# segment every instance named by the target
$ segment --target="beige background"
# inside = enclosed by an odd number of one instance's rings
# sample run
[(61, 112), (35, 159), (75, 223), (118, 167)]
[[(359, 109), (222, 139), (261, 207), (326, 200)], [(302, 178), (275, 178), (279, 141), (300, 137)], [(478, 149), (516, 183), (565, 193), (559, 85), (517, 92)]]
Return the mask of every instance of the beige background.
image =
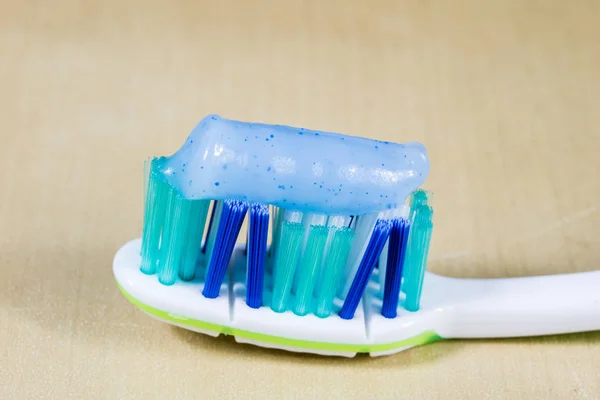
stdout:
[(462, 277), (498, 277), (561, 273), (598, 269), (600, 228), (600, 3), (579, 1), (236, 1), (14, 1), (0, 1), (0, 399), (28, 399), (340, 398), (485, 399), (505, 398), (600, 399), (600, 333), (525, 339), (439, 342), (387, 358), (345, 360), (295, 355), (235, 344), (230, 338), (211, 339), (156, 322), (140, 313), (121, 296), (111, 276), (112, 256), (120, 244), (140, 234), (142, 211), (142, 163), (146, 156), (168, 154), (176, 150), (196, 123), (208, 112), (243, 120), (288, 124), (397, 141), (422, 141), (429, 149), (433, 169), (427, 187), (435, 191), (436, 221), (429, 270)]

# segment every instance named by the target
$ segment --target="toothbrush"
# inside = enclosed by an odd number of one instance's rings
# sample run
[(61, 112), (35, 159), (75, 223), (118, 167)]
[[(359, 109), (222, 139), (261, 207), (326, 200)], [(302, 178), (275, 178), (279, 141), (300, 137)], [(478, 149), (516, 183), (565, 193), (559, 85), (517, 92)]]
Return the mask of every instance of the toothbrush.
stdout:
[[(209, 115), (198, 124), (178, 151), (170, 157), (152, 158), (145, 163), (145, 209), (142, 236), (123, 245), (114, 256), (113, 271), (120, 290), (131, 303), (161, 321), (213, 336), (232, 335), (238, 342), (291, 351), (350, 357), (363, 352), (373, 356), (386, 355), (442, 339), (534, 336), (600, 330), (600, 271), (537, 277), (498, 279), (459, 279), (440, 276), (425, 271), (434, 219), (430, 193), (421, 189), (429, 172), (429, 160), (424, 146), (418, 143), (399, 144), (287, 126), (246, 123)], [(244, 220), (248, 220), (247, 241), (238, 239)]]

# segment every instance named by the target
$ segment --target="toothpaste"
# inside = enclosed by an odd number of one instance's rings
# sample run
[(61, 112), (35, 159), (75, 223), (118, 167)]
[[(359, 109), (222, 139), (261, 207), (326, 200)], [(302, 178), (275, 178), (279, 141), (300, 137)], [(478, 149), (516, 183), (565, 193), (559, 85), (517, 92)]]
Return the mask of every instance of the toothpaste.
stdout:
[(288, 126), (241, 122), (210, 115), (202, 120), (191, 133), (182, 147), (174, 155), (157, 159), (158, 173), (186, 199), (238, 199), (269, 204), (292, 210), (330, 214), (359, 215), (396, 208), (404, 204), (406, 197), (424, 183), (429, 171), (429, 162), (425, 147), (419, 143), (400, 144)]

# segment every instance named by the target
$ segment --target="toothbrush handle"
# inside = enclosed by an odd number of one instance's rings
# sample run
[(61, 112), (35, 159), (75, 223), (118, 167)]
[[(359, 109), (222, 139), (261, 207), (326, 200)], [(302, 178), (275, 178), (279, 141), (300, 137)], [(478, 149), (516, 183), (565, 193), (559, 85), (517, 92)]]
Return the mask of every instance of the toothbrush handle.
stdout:
[(445, 326), (448, 331), (439, 334), (448, 338), (482, 338), (536, 336), (600, 330), (600, 270), (587, 272), (557, 275), (500, 279), (454, 279), (449, 288), (457, 300), (448, 315), (452, 319)]

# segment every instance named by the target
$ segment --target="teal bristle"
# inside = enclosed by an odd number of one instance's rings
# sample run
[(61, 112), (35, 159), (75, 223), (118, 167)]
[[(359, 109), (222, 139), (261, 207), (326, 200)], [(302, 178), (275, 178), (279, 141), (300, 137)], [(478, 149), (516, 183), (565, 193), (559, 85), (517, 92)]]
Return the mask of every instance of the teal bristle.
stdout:
[(415, 192), (411, 200), (411, 231), (408, 240), (405, 262), (403, 272), (403, 281), (402, 290), (405, 294), (404, 308), (410, 311), (418, 311), (420, 307), (420, 301), (424, 276), (426, 268), (433, 226), (432, 220), (433, 216), (433, 209), (428, 204), (430, 200), (426, 192), (422, 190)]
[(322, 318), (329, 317), (332, 311), (334, 299), (345, 267), (355, 234), (350, 228), (343, 227), (338, 229), (333, 228), (333, 238), (323, 264), (323, 272), (318, 286), (315, 311), (315, 315)]
[(141, 263), (141, 271), (146, 274), (152, 274), (156, 273), (156, 269), (160, 254), (161, 235), (165, 220), (168, 204), (167, 202), (171, 188), (159, 178), (155, 159), (151, 162), (148, 181), (148, 188), (146, 192), (146, 203), (144, 215), (144, 226), (142, 236)]
[(165, 285), (170, 285), (174, 284), (178, 274), (180, 258), (183, 252), (184, 245), (186, 238), (181, 235), (185, 233), (185, 218), (182, 214), (184, 205), (174, 189), (170, 189), (168, 193), (166, 217), (161, 240), (163, 244), (161, 248), (158, 271), (158, 278), (161, 283)]
[(297, 284), (295, 295), (295, 305), (293, 310), (296, 315), (302, 316), (307, 314), (311, 311), (314, 286), (322, 261), (323, 254), (328, 235), (328, 228), (321, 225), (311, 225), (308, 229), (308, 238), (302, 256), (296, 280)]
[(189, 210), (187, 222), (186, 232), (183, 237), (184, 245), (179, 271), (179, 278), (185, 281), (189, 281), (195, 278), (196, 266), (200, 253), (200, 249), (208, 212), (210, 201), (206, 200), (189, 201)]
[(150, 169), (148, 173), (148, 186), (145, 197), (146, 202), (145, 221), (143, 236), (141, 271), (147, 274), (157, 273), (159, 281), (167, 286), (175, 283), (178, 277), (184, 280), (190, 280), (194, 278), (196, 262), (207, 213), (209, 201), (203, 200), (188, 200), (184, 198), (160, 179), (155, 163), (150, 163)]
[(144, 161), (143, 174), (143, 196), (144, 204), (146, 204), (148, 188), (149, 181), (149, 177), (152, 160), (152, 158), (148, 158), (148, 159)]
[[(330, 216), (327, 221), (328, 231), (328, 237), (323, 256), (324, 263), (320, 269), (319, 275), (315, 284), (314, 293), (315, 298), (319, 298), (323, 288), (323, 284), (324, 274), (328, 271), (329, 267), (328, 255), (330, 250), (335, 250), (336, 246), (333, 241), (336, 231), (343, 229), (347, 229), (353, 232), (350, 228), (352, 221), (352, 216), (334, 215), (336, 216)], [(339, 279), (336, 283), (336, 290), (339, 283)]]
[(414, 211), (422, 206), (430, 204), (432, 199), (432, 192), (421, 189), (414, 191), (409, 198), (409, 204), (410, 208)]
[(280, 312), (286, 311), (296, 268), (301, 252), (302, 237), (304, 233), (303, 225), (299, 222), (283, 221), (279, 241), (279, 245), (276, 251), (273, 272), (273, 294), (271, 307), (273, 311)]
[[(306, 214), (265, 204), (253, 204), (250, 208), (249, 236), (253, 245), (240, 255), (246, 258), (246, 303), (253, 308), (268, 307), (277, 313), (290, 312), (300, 316), (311, 314), (321, 318), (337, 315), (343, 318), (352, 318), (376, 264), (379, 259), (378, 276), (371, 281), (379, 301), (383, 296), (388, 263), (388, 250), (386, 242), (392, 220), (402, 215), (410, 225), (400, 285), (396, 277), (392, 288), (400, 287), (399, 304), (410, 312), (419, 308), (433, 225), (433, 210), (430, 205), (431, 193), (424, 190), (417, 190), (409, 198), (410, 211), (392, 210), (388, 212), (356, 216), (342, 215)], [(247, 202), (233, 199), (205, 200), (188, 200), (167, 184), (159, 167), (160, 159), (155, 158), (144, 162), (144, 223), (142, 238), (140, 271), (153, 276), (163, 285), (172, 285), (180, 281), (204, 283), (203, 295), (209, 299), (219, 295), (233, 249), (249, 206)], [(386, 316), (392, 318), (397, 290), (388, 290)], [(344, 304), (341, 311), (336, 306), (336, 298)], [(262, 216), (259, 225), (258, 210)]]

